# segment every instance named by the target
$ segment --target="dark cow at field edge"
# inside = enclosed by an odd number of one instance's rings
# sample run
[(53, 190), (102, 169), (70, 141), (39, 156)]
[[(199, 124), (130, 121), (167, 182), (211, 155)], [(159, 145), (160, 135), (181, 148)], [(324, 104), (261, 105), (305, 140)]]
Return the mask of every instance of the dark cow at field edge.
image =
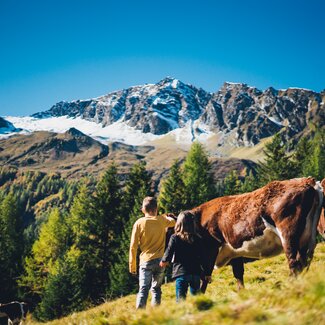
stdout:
[(4, 318), (8, 320), (8, 325), (12, 325), (21, 324), (26, 317), (27, 311), (27, 304), (23, 302), (19, 302), (16, 301), (4, 304), (0, 304), (0, 318)]
[[(214, 266), (220, 267), (228, 264), (232, 265), (239, 289), (244, 286), (243, 276), (245, 259), (258, 259), (275, 256), (284, 251), (287, 258), (291, 275), (295, 275), (310, 265), (316, 244), (317, 227), (324, 202), (325, 179), (320, 183), (311, 178), (302, 178), (283, 181), (274, 181), (259, 189), (249, 193), (238, 195), (217, 198), (203, 204), (190, 211), (198, 221), (201, 234), (203, 238), (203, 248), (207, 256), (208, 273), (212, 273)], [(321, 230), (319, 225), (317, 230)]]

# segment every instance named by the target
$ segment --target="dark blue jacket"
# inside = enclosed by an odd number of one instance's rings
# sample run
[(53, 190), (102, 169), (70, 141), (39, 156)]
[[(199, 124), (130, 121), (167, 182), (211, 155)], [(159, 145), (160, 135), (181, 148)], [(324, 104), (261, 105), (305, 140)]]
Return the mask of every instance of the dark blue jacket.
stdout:
[(163, 262), (169, 262), (173, 264), (172, 278), (184, 275), (202, 275), (204, 267), (203, 264), (202, 253), (200, 247), (200, 238), (195, 236), (193, 242), (191, 243), (181, 239), (180, 237), (175, 234), (173, 234), (170, 239), (166, 250), (162, 259)]

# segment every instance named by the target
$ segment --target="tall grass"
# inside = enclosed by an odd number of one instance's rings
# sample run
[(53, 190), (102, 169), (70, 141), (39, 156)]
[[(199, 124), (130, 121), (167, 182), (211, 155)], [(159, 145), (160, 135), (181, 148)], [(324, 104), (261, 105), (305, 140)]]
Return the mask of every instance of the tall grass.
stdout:
[[(287, 263), (284, 255), (273, 258), (246, 264), (245, 269), (245, 277), (246, 289), (237, 293), (235, 281), (229, 266), (213, 272), (213, 283), (209, 286), (205, 295), (190, 297), (184, 302), (175, 304), (174, 282), (163, 286), (163, 300), (160, 307), (153, 308), (149, 307), (144, 311), (135, 311), (135, 295), (127, 296), (101, 305), (83, 312), (73, 314), (68, 317), (47, 324), (56, 325), (81, 324), (85, 325), (126, 324), (140, 325), (163, 324), (173, 325), (180, 324), (271, 324), (325, 324), (325, 243), (319, 243), (316, 249), (315, 256), (309, 270), (304, 272), (298, 278), (290, 278)], [(38, 324), (29, 317), (27, 324)]]

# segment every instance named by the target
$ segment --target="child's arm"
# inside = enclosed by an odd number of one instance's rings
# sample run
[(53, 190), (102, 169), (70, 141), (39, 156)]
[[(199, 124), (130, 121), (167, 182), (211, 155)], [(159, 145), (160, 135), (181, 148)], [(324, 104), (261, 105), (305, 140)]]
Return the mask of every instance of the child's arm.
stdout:
[(176, 222), (176, 217), (172, 214), (168, 214), (166, 215), (162, 215), (162, 219), (163, 217), (165, 221), (165, 226), (169, 228), (172, 227), (174, 227)]
[(138, 223), (135, 223), (132, 230), (130, 245), (129, 256), (129, 272), (133, 274), (136, 274), (137, 266), (136, 258), (138, 246), (139, 244), (139, 228), (137, 224)]
[(166, 267), (172, 260), (175, 250), (175, 243), (176, 243), (175, 239), (175, 235), (172, 235), (169, 241), (168, 246), (160, 263), (161, 268), (162, 267)]
[(196, 241), (196, 245), (195, 246), (196, 252), (200, 266), (202, 271), (201, 276), (202, 280), (208, 282), (206, 283), (211, 283), (212, 279), (211, 278), (211, 274), (209, 274), (208, 269), (209, 269), (207, 263), (207, 258), (205, 250), (203, 248), (202, 243), (202, 239), (200, 239)]

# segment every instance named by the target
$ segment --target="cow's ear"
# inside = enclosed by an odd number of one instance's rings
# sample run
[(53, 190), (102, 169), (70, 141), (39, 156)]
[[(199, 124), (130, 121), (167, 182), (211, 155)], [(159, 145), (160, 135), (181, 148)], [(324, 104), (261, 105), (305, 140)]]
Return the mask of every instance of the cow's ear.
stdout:
[(323, 191), (325, 194), (325, 177), (321, 182), (321, 186), (323, 187)]

